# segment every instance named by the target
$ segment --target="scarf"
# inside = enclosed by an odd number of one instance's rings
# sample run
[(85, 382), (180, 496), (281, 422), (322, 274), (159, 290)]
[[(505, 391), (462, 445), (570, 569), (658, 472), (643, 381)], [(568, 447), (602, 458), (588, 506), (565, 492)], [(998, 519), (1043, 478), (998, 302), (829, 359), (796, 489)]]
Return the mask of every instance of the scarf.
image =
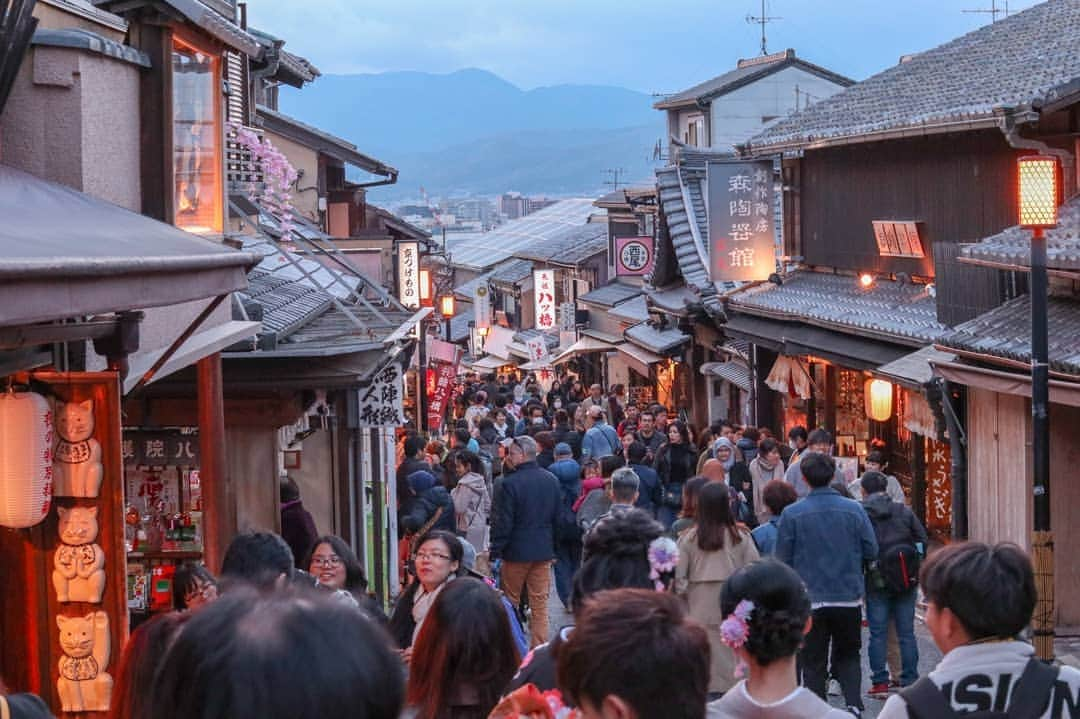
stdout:
[(734, 444), (727, 437), (720, 437), (714, 444), (714, 455), (720, 447), (726, 447), (730, 449), (729, 457), (726, 461), (722, 461), (725, 473), (728, 473), (736, 462), (736, 449)]

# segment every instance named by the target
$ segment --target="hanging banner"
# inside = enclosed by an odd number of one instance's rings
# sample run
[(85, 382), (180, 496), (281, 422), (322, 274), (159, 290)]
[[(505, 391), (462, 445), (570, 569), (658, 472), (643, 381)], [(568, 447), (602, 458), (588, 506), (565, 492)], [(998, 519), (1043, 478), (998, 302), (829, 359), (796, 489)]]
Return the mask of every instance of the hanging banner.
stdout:
[[(928, 531), (946, 537), (951, 533), (952, 517), (951, 446), (946, 442), (941, 442), (931, 439), (926, 439), (926, 449), (925, 453), (926, 463), (925, 473), (926, 479), (926, 491), (925, 524)], [(921, 441), (920, 437), (915, 441)]]
[(555, 275), (554, 270), (533, 270), (534, 290), (535, 327), (545, 331), (555, 328), (556, 316), (555, 285)]
[(401, 365), (392, 363), (377, 374), (366, 385), (362, 385), (358, 390), (358, 427), (368, 427), (399, 426), (405, 424), (403, 408), (403, 381)]
[(420, 271), (419, 264), (419, 242), (398, 242), (398, 289), (400, 302), (408, 309), (419, 309), (421, 304), (419, 276)]
[(473, 297), (474, 321), (474, 327), (477, 329), (485, 329), (491, 327), (491, 300), (489, 287), (485, 284), (481, 284), (475, 289)]
[(428, 418), (428, 430), (433, 432), (441, 429), (443, 422), (443, 418), (452, 400), (458, 368), (458, 362), (449, 363), (436, 360), (430, 363)]
[(615, 239), (616, 249), (616, 276), (640, 276), (648, 274), (652, 271), (654, 264), (653, 239), (649, 237), (623, 237)]
[(766, 280), (774, 272), (776, 264), (773, 167), (771, 161), (747, 162), (712, 161), (707, 164), (709, 233), (708, 242), (711, 258), (711, 278), (714, 282)]
[(543, 337), (535, 337), (527, 339), (526, 344), (529, 355), (529, 362), (548, 362), (550, 358), (546, 341)]

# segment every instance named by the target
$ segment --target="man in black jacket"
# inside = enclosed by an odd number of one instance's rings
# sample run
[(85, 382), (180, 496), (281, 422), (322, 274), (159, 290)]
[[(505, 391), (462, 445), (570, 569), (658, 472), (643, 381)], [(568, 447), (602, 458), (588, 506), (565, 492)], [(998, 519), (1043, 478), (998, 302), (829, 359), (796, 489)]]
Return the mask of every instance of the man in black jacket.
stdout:
[(514, 607), (519, 605), (522, 592), (527, 591), (532, 614), (530, 622), (531, 644), (534, 648), (548, 640), (548, 599), (550, 591), (551, 562), (555, 555), (555, 534), (560, 506), (560, 491), (557, 477), (537, 464), (537, 444), (530, 436), (502, 440), (513, 472), (505, 475), (495, 496), (493, 511), (494, 523), (491, 535), (490, 554), (492, 560), (501, 559), (500, 586)]
[(868, 471), (862, 476), (862, 490), (866, 497), (862, 504), (872, 524), (879, 548), (878, 567), (870, 573), (866, 596), (866, 610), (870, 633), (868, 654), (871, 671), (871, 696), (886, 698), (890, 689), (890, 679), (886, 660), (888, 627), (894, 623), (902, 668), (899, 680), (901, 686), (911, 685), (918, 679), (918, 649), (914, 631), (914, 622), (919, 562), (925, 551), (927, 537), (925, 529), (910, 509), (901, 503), (893, 502), (887, 493), (887, 477), (880, 472)]

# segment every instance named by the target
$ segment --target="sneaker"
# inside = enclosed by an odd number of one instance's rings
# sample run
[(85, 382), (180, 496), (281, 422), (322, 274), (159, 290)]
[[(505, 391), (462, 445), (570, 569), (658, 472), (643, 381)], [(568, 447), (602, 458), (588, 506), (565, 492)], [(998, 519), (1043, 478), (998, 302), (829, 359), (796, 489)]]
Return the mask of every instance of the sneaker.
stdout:
[(845, 710), (850, 713), (857, 719), (861, 719), (862, 714), (862, 710), (857, 707), (851, 706), (847, 706)]
[(895, 692), (902, 688), (900, 681), (895, 679), (890, 679), (889, 684), (889, 688), (890, 692)]
[(877, 699), (883, 699), (887, 698), (890, 692), (890, 684), (885, 682), (881, 682), (872, 685), (866, 694), (870, 697)]
[(841, 696), (843, 692), (840, 683), (835, 679), (830, 679), (827, 685), (827, 695), (832, 696)]

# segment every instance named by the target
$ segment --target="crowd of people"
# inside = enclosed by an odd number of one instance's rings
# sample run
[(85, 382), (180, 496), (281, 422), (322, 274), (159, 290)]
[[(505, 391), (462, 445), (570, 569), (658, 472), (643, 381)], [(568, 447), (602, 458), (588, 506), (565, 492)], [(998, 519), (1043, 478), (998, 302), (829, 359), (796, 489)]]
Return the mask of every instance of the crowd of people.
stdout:
[[(248, 531), (231, 542), (217, 578), (201, 565), (183, 565), (174, 577), (174, 612), (156, 616), (134, 630), (119, 662), (111, 714), (119, 719), (295, 719), (345, 717), (364, 719), (613, 719), (832, 718), (859, 716), (863, 710), (862, 619), (869, 625), (870, 694), (886, 700), (881, 717), (942, 718), (972, 714), (1049, 719), (1080, 716), (1080, 671), (1041, 663), (1025, 638), (1037, 597), (1031, 561), (1013, 544), (954, 543), (928, 553), (926, 532), (895, 487), (882, 454), (871, 454), (855, 488), (837, 475), (827, 431), (794, 428), (783, 446), (766, 431), (721, 423), (699, 431), (656, 407), (638, 407), (593, 385), (586, 397), (574, 381), (540, 398), (528, 382), (520, 389), (474, 381), (449, 444), (406, 433), (400, 444), (398, 512), (403, 588), (387, 610), (369, 593), (362, 565), (344, 540), (317, 533), (293, 483), (281, 484), (283, 534)], [(920, 679), (913, 616), (920, 591), (927, 604), (925, 624), (945, 658)], [(48, 716), (43, 704), (15, 694), (0, 702), (12, 716)], [(572, 621), (551, 631), (548, 609), (552, 578)], [(827, 685), (839, 682), (844, 707), (827, 704)]]

